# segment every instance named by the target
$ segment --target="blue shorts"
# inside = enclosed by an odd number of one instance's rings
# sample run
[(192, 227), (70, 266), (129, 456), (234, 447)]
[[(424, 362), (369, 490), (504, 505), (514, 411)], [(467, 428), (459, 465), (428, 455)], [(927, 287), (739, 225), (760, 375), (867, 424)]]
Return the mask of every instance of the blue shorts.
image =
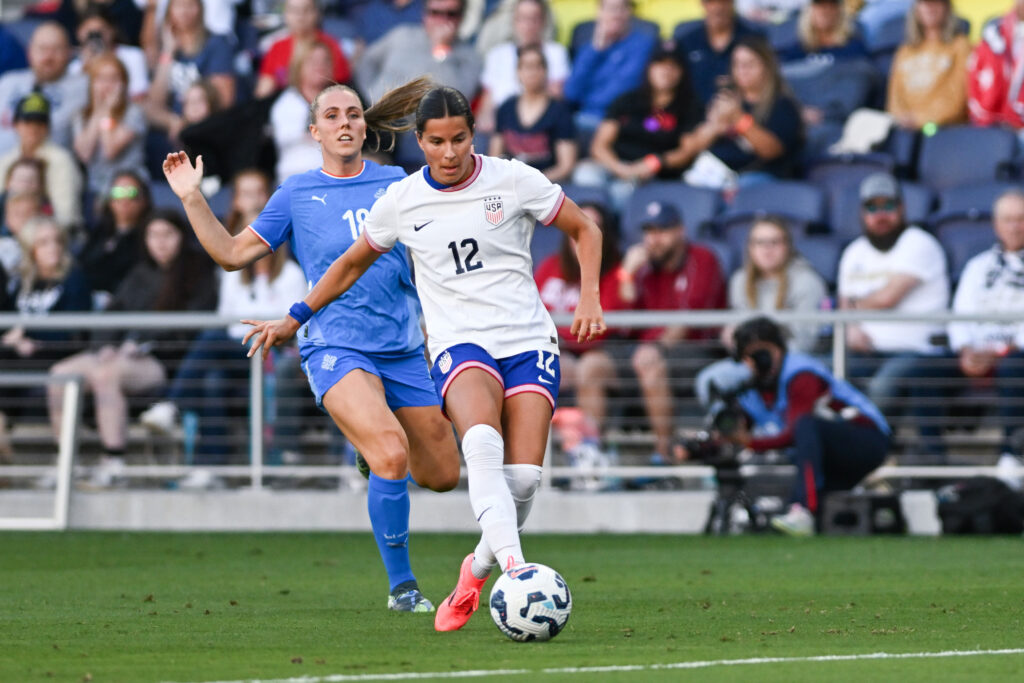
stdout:
[(474, 344), (464, 343), (450, 347), (440, 354), (430, 371), (443, 409), (445, 396), (451, 383), (458, 374), (469, 368), (478, 368), (486, 371), (496, 378), (503, 388), (505, 398), (521, 393), (531, 392), (540, 394), (546, 398), (554, 411), (557, 400), (560, 381), (559, 355), (546, 351), (531, 351), (496, 360), (481, 347)]
[(317, 347), (304, 355), (302, 365), (317, 403), (322, 408), (323, 395), (352, 370), (361, 369), (380, 378), (384, 387), (386, 403), (393, 410), (404, 407), (438, 406), (437, 396), (432, 387), (422, 344), (415, 350), (401, 354), (369, 354), (343, 347)]

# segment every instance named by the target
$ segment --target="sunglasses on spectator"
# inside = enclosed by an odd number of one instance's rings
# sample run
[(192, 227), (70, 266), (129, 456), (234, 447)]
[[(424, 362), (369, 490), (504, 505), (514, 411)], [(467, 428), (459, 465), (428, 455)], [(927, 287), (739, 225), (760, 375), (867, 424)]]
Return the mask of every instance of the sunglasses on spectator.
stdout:
[(893, 212), (899, 209), (900, 203), (894, 199), (890, 199), (878, 203), (872, 202), (864, 203), (862, 207), (865, 213), (872, 214), (882, 212)]
[(134, 199), (138, 197), (140, 193), (139, 187), (134, 186), (112, 186), (109, 194), (111, 199)]
[(462, 15), (461, 10), (453, 9), (448, 10), (436, 9), (428, 9), (427, 14), (434, 17), (442, 17), (450, 19), (459, 19)]

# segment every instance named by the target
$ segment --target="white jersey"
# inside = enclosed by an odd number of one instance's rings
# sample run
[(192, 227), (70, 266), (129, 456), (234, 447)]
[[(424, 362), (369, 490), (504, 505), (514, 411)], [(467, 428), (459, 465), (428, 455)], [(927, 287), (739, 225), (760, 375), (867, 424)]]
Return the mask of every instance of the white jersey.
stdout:
[(400, 240), (412, 255), (417, 288), (425, 317), (431, 360), (453, 345), (467, 342), (483, 347), (495, 360), (538, 349), (558, 353), (556, 329), (540, 298), (533, 276), (530, 245), (536, 221), (548, 225), (554, 220), (564, 200), (564, 192), (538, 171), (519, 161), (474, 155), (474, 170), (466, 180), (455, 186), (444, 186), (431, 178), (427, 167), (390, 186), (382, 198), (375, 203), (365, 223), (364, 234), (372, 247), (385, 253)]

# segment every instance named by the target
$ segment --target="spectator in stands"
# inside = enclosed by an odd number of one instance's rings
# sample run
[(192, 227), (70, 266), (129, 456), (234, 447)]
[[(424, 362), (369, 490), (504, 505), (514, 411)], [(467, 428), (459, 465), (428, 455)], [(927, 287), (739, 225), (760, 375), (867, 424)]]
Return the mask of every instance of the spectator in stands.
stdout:
[(127, 275), (138, 263), (143, 252), (143, 221), (152, 209), (148, 183), (137, 172), (125, 170), (115, 174), (100, 203), (98, 224), (89, 232), (87, 240), (80, 253), (79, 258), (94, 295), (94, 308), (104, 309), (113, 294)]
[(417, 25), (422, 19), (425, 0), (354, 0), (346, 13), (355, 22), (357, 39), (361, 43), (372, 44), (384, 36), (387, 32), (400, 25)]
[(15, 277), (21, 261), (22, 251), (20, 240), (21, 233), (25, 225), (33, 218), (42, 215), (43, 205), (42, 195), (36, 192), (26, 191), (22, 192), (9, 192), (5, 195), (4, 206), (4, 222), (0, 230), (0, 265), (7, 274), (9, 279)]
[[(162, 401), (155, 403), (140, 416), (140, 422), (157, 431), (172, 432), (178, 421), (179, 410), (198, 412), (199, 434), (195, 465), (227, 465), (231, 451), (228, 441), (229, 406), (232, 397), (248, 399), (246, 380), (250, 363), (240, 345), (248, 326), (238, 323), (228, 328), (204, 330), (193, 340)], [(308, 290), (304, 274), (285, 246), (241, 270), (223, 273), (220, 282), (217, 313), (239, 319), (253, 317), (282, 307), (305, 295)], [(233, 235), (245, 229), (258, 215), (271, 195), (271, 181), (262, 171), (250, 170), (235, 175), (233, 204), (225, 225)], [(285, 367), (290, 367), (292, 376), (300, 375), (297, 352), (287, 358), (287, 346), (275, 355), (278, 386), (284, 386)], [(181, 485), (186, 488), (207, 488), (217, 484), (208, 471), (195, 471)]]
[[(819, 310), (828, 295), (825, 281), (795, 248), (789, 227), (783, 217), (768, 216), (756, 220), (748, 235), (743, 267), (731, 275), (728, 287), (728, 303), (730, 309), (767, 313), (784, 310), (810, 312)], [(819, 326), (814, 323), (805, 323), (790, 326), (790, 347), (798, 351), (812, 353), (819, 339)], [(732, 334), (735, 326), (723, 327), (722, 343), (732, 352)]]
[(149, 89), (149, 70), (145, 55), (142, 49), (135, 45), (119, 44), (117, 29), (107, 9), (101, 5), (90, 5), (81, 16), (75, 35), (80, 46), (78, 55), (68, 68), (71, 73), (87, 72), (90, 62), (95, 58), (102, 55), (114, 55), (124, 65), (128, 75), (127, 95), (134, 102), (140, 104), (144, 101)]
[(785, 21), (807, 4), (808, 0), (736, 0), (735, 5), (736, 11), (739, 16), (749, 21), (758, 23), (777, 24)]
[(19, 101), (14, 110), (14, 126), (17, 136), (17, 146), (0, 157), (0, 177), (5, 177), (10, 167), (20, 159), (25, 157), (38, 159), (44, 163), (46, 168), (46, 194), (52, 205), (54, 217), (63, 228), (80, 225), (82, 218), (82, 179), (78, 164), (70, 151), (50, 140), (51, 109), (49, 103), (40, 92), (31, 92)]
[[(1019, 455), (1024, 426), (1024, 323), (1005, 322), (953, 322), (948, 325), (949, 344), (953, 354), (919, 359), (911, 372), (910, 412), (917, 420), (925, 453), (942, 458), (946, 455), (940, 429), (950, 401), (964, 388), (972, 384), (994, 384), (998, 397), (996, 409), (1003, 432), (1002, 453)], [(993, 208), (993, 222), (997, 243), (968, 261), (959, 280), (952, 307), (955, 313), (970, 314), (1024, 312), (1024, 192), (1016, 189), (1005, 192), (997, 199)]]
[(851, 489), (873, 470), (881, 465), (887, 454), (891, 430), (881, 412), (870, 400), (848, 383), (835, 377), (824, 365), (804, 353), (788, 350), (785, 331), (768, 317), (759, 317), (744, 322), (734, 333), (735, 357), (748, 366), (753, 378), (753, 386), (740, 395), (739, 403), (751, 422), (748, 430), (745, 425), (731, 435), (720, 435), (727, 440), (755, 451), (789, 449), (790, 459), (798, 467), (787, 513), (772, 519), (772, 527), (790, 535), (809, 536), (815, 532), (815, 516), (825, 493)]
[[(607, 394), (617, 384), (616, 362), (606, 342), (625, 338), (625, 331), (609, 330), (601, 339), (579, 343), (566, 326), (559, 328), (562, 391), (575, 391), (577, 406), (592, 420), (598, 431), (602, 432), (607, 412)], [(573, 241), (563, 234), (558, 253), (551, 255), (538, 266), (535, 275), (540, 297), (548, 311), (555, 313), (573, 313), (579, 300), (580, 290), (579, 266)], [(618, 281), (622, 272), (619, 259), (617, 227), (614, 215), (609, 209), (598, 204), (584, 202), (579, 206), (598, 226), (603, 233), (600, 288), (602, 311), (627, 310), (632, 306), (620, 296)]]
[[(838, 286), (839, 308), (845, 310), (878, 311), (896, 311), (911, 314), (923, 314), (945, 311), (949, 300), (949, 281), (945, 254), (937, 239), (919, 227), (907, 225), (904, 220), (902, 196), (898, 180), (886, 173), (877, 173), (863, 179), (859, 191), (863, 235), (855, 240), (843, 251), (839, 265)], [(942, 326), (937, 324), (872, 321), (848, 326), (846, 339), (849, 352), (848, 377), (867, 381), (868, 396), (889, 416), (896, 408), (895, 399), (905, 395), (907, 373), (919, 355), (939, 352), (932, 339), (942, 332)]]
[[(165, 43), (168, 13), (173, 0), (134, 0), (144, 11), (142, 25), (139, 37), (139, 43), (145, 51), (151, 68), (156, 68), (161, 53), (166, 47)], [(236, 17), (235, 6), (242, 4), (243, 0), (198, 0), (202, 5), (201, 24), (209, 34), (223, 36), (232, 47), (236, 41), (235, 35)]]
[(143, 9), (148, 0), (72, 0), (76, 10), (79, 23), (94, 8), (99, 8), (106, 15), (118, 34), (120, 40), (129, 45), (138, 46), (143, 22)]
[(123, 64), (112, 53), (95, 57), (89, 63), (87, 69), (90, 78), (89, 97), (86, 106), (76, 117), (73, 124), (74, 137), (73, 150), (83, 165), (88, 168), (88, 189), (98, 196), (110, 186), (114, 172), (120, 169), (129, 169), (145, 175), (144, 142), (147, 128), (145, 117), (141, 109), (128, 98), (128, 74)]
[(320, 41), (310, 43), (297, 46), (294, 52), (290, 72), (290, 86), (278, 96), (270, 110), (270, 121), (277, 152), (276, 177), (282, 181), (289, 176), (315, 168), (323, 161), (319, 145), (312, 137), (309, 130), (309, 116), (310, 104), (316, 96), (331, 83), (332, 55), (328, 47)]
[[(510, 42), (519, 44), (516, 35), (515, 16), (521, 0), (490, 0), (486, 3), (490, 8), (476, 33), (475, 46), (479, 53), (486, 56), (491, 49), (500, 44)], [(556, 19), (553, 15), (551, 0), (541, 0), (545, 8), (546, 16), (543, 29), (539, 39), (528, 42), (545, 43), (549, 41), (557, 40)]]
[(591, 141), (590, 160), (577, 165), (574, 181), (582, 185), (608, 186), (615, 205), (620, 209), (625, 206), (636, 185), (654, 179), (678, 179), (695, 156), (692, 145), (688, 144), (688, 136), (701, 122), (700, 107), (693, 94), (688, 75), (672, 50), (660, 48), (654, 52), (648, 65), (643, 85), (616, 98), (608, 108)]
[[(100, 486), (111, 485), (113, 476), (123, 464), (128, 416), (127, 396), (153, 393), (165, 384), (168, 372), (173, 372), (179, 363), (191, 334), (182, 330), (157, 330), (145, 329), (96, 334), (97, 347), (66, 358), (52, 366), (50, 374), (81, 374), (85, 379), (85, 390), (93, 392), (98, 433), (105, 455), (93, 476), (93, 483)], [(212, 310), (215, 306), (217, 289), (212, 263), (206, 255), (187, 246), (191, 231), (178, 212), (157, 210), (149, 219), (144, 230), (145, 255), (122, 282), (106, 310), (131, 312)], [(58, 435), (63, 411), (61, 388), (55, 384), (48, 389), (48, 406), (53, 433)]]
[[(642, 242), (629, 248), (622, 261), (620, 280), (620, 296), (638, 310), (668, 310), (673, 311), (724, 308), (726, 299), (725, 281), (716, 257), (711, 251), (688, 241), (682, 217), (673, 205), (655, 201), (645, 206)], [(639, 381), (644, 406), (655, 437), (655, 454), (662, 459), (668, 457), (673, 425), (673, 398), (670, 380), (691, 379), (712, 355), (704, 348), (684, 341), (714, 339), (715, 331), (684, 326), (642, 329), (638, 335), (639, 343), (631, 355), (631, 365)]]
[(1024, 0), (1015, 0), (1013, 7), (1007, 14), (990, 20), (982, 30), (981, 37), (970, 58), (968, 66), (968, 104), (971, 123), (984, 126), (1005, 125), (1018, 130), (1024, 127), (1024, 90), (1020, 86), (1019, 74), (1024, 67), (1024, 53), (1017, 47), (1024, 22)]
[(218, 101), (225, 107), (234, 103), (236, 86), (233, 63), (233, 50), (228, 39), (222, 35), (209, 33), (203, 24), (204, 6), (200, 0), (169, 0), (161, 34), (160, 51), (146, 105), (146, 113), (151, 126), (167, 132), (169, 139), (176, 139), (185, 123), (182, 114), (185, 93), (192, 84), (201, 79), (207, 79), (218, 93)]
[(810, 59), (821, 61), (867, 58), (868, 52), (856, 29), (854, 19), (848, 13), (843, 0), (812, 0), (800, 10), (797, 29), (798, 43), (778, 51), (779, 61), (786, 62)]
[(710, 103), (705, 121), (687, 138), (687, 147), (691, 154), (707, 151), (739, 175), (739, 184), (751, 184), (772, 178), (791, 177), (798, 163), (804, 136), (800, 108), (781, 75), (772, 48), (760, 37), (745, 37), (736, 41), (732, 53), (731, 83), (718, 92)]
[(733, 50), (741, 38), (762, 35), (751, 24), (737, 17), (733, 0), (700, 0), (706, 16), (704, 21), (681, 35), (677, 35), (677, 50), (693, 80), (694, 91), (703, 104), (707, 105), (726, 83), (730, 74)]
[[(4, 178), (4, 186), (1, 200), (9, 194), (31, 193), (41, 195), (43, 203), (42, 213), (46, 215), (52, 215), (52, 208), (46, 195), (45, 164), (42, 160), (23, 156), (10, 165)], [(0, 206), (0, 218), (3, 214), (3, 210)]]
[(656, 39), (645, 32), (631, 28), (633, 9), (631, 0), (599, 0), (599, 7), (592, 41), (581, 48), (574, 58), (569, 77), (565, 85), (565, 98), (577, 108), (576, 121), (577, 128), (585, 132), (595, 131), (604, 118), (608, 106), (619, 96), (641, 85), (649, 58), (656, 46)]
[(331, 80), (336, 83), (348, 83), (351, 78), (351, 71), (347, 60), (341, 50), (337, 40), (320, 29), (321, 13), (318, 0), (286, 0), (283, 13), (287, 34), (272, 44), (260, 63), (259, 74), (255, 89), (255, 97), (262, 98), (281, 91), (291, 84), (290, 73), (294, 51), (299, 45), (319, 42), (326, 46), (330, 51), (332, 65)]
[(24, 49), (18, 39), (9, 31), (0, 24), (0, 75), (12, 70), (23, 69), (28, 66)]
[[(89, 311), (91, 306), (91, 296), (87, 280), (81, 270), (75, 263), (70, 251), (67, 233), (50, 217), (37, 215), (25, 224), (19, 235), (22, 252), (19, 268), (11, 276), (12, 295), (15, 311), (26, 316), (40, 316), (55, 312)], [(20, 325), (6, 331), (0, 339), (1, 357), (0, 369), (45, 372), (53, 362), (78, 350), (84, 341), (76, 332), (64, 330), (27, 330)]]
[(565, 102), (551, 95), (547, 87), (547, 60), (540, 46), (528, 45), (519, 48), (517, 75), (522, 86), (521, 93), (506, 100), (498, 110), (496, 130), (489, 143), (489, 155), (517, 159), (540, 170), (553, 182), (562, 182), (568, 179), (576, 165), (577, 150), (571, 112)]
[(465, 12), (465, 0), (426, 0), (421, 25), (399, 24), (367, 48), (356, 68), (358, 83), (372, 102), (393, 86), (423, 75), (431, 75), (439, 84), (454, 87), (471, 99), (478, 90), (481, 70), (481, 60), (472, 45), (458, 38), (459, 25)]
[(957, 33), (957, 21), (949, 0), (916, 0), (912, 10), (907, 16), (907, 37), (896, 53), (890, 74), (886, 109), (902, 127), (918, 130), (929, 124), (941, 126), (965, 123), (967, 119), (967, 82), (964, 76), (966, 72), (971, 50), (968, 36)]
[(494, 46), (486, 53), (481, 78), (481, 95), (476, 117), (477, 131), (488, 132), (494, 129), (496, 112), (502, 104), (523, 92), (520, 70), (520, 52), (523, 48), (532, 46), (541, 49), (546, 67), (546, 90), (553, 98), (561, 97), (570, 67), (568, 52), (565, 47), (556, 41), (545, 38), (551, 23), (550, 8), (545, 0), (516, 0), (512, 17), (513, 39)]
[(84, 106), (87, 96), (87, 80), (83, 74), (71, 74), (67, 68), (72, 55), (67, 33), (58, 23), (44, 22), (34, 32), (30, 40), (28, 51), (29, 68), (11, 71), (0, 77), (0, 153), (7, 152), (17, 145), (16, 135), (13, 128), (15, 108), (22, 99), (34, 90), (42, 93), (51, 105), (51, 136), (54, 143), (69, 149), (71, 142), (71, 122), (74, 115)]

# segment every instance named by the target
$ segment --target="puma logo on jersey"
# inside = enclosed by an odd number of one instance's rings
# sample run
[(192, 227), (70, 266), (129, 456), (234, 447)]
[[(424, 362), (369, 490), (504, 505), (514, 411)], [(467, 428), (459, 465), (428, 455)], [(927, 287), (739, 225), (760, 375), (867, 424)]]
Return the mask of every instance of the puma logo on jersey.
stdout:
[(313, 200), (320, 201), (325, 207), (326, 205), (326, 193), (321, 197), (317, 197), (319, 196), (313, 195), (311, 196), (311, 200)]

